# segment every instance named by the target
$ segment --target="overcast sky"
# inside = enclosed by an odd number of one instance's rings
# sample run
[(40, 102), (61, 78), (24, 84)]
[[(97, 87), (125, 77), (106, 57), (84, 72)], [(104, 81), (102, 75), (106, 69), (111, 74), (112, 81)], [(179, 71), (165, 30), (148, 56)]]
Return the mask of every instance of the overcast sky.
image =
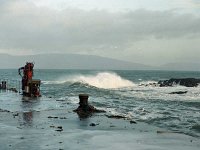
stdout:
[(0, 53), (6, 53), (16, 55), (20, 55), (46, 53), (70, 53), (95, 55), (109, 57), (134, 62), (153, 65), (158, 65), (170, 62), (198, 62), (200, 59), (200, 0), (0, 0)]

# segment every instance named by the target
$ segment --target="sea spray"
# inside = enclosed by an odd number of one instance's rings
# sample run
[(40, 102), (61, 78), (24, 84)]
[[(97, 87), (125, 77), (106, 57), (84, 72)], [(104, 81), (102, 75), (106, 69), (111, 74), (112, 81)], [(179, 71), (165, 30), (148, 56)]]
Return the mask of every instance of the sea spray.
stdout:
[(73, 79), (74, 82), (82, 82), (90, 85), (93, 86), (100, 88), (109, 89), (119, 88), (128, 87), (134, 86), (134, 83), (128, 80), (122, 78), (118, 75), (116, 73), (102, 72), (103, 73), (99, 73), (95, 75), (91, 75), (87, 76), (82, 75), (78, 76)]
[(101, 72), (94, 75), (77, 75), (61, 77), (58, 80), (54, 81), (46, 81), (42, 83), (47, 84), (61, 84), (69, 82), (74, 83), (78, 82), (90, 85), (98, 88), (111, 89), (121, 88), (128, 87), (132, 87), (136, 85), (132, 82), (128, 80), (121, 77), (115, 73), (113, 72)]

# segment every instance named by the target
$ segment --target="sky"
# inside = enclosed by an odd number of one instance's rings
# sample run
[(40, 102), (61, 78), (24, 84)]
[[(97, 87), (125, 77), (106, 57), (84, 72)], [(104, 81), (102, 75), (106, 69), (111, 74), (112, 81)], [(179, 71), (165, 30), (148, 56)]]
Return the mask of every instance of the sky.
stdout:
[(173, 62), (187, 62), (198, 63), (200, 59), (200, 0), (0, 0), (0, 53), (6, 53), (14, 55), (27, 55), (51, 53), (66, 53), (94, 55), (112, 58), (150, 65), (160, 65)]

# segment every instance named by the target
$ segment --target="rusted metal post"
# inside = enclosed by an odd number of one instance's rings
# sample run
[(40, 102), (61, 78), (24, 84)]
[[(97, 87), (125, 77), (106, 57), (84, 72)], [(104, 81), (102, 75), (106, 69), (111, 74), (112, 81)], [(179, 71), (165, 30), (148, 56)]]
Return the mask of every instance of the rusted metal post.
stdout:
[(88, 103), (89, 94), (88, 96), (88, 94), (79, 94), (79, 107), (75, 110), (73, 111), (76, 112), (79, 116), (80, 118), (84, 118), (88, 117), (92, 115), (92, 113), (97, 113), (106, 112), (103, 110), (99, 110), (97, 109), (93, 106)]
[(83, 107), (88, 106), (88, 101), (89, 95), (87, 94), (79, 94), (79, 103), (80, 107)]
[(2, 81), (1, 88), (5, 90), (7, 87), (6, 81)]

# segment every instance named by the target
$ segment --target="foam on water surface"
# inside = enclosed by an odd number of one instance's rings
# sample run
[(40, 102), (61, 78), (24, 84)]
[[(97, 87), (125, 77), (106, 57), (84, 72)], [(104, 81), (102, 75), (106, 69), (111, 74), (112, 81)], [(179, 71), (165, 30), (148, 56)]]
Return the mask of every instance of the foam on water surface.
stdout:
[(62, 84), (68, 82), (74, 83), (78, 82), (90, 85), (98, 88), (109, 89), (113, 89), (125, 87), (131, 87), (136, 85), (131, 81), (128, 80), (121, 77), (115, 73), (111, 72), (101, 72), (94, 75), (75, 75), (71, 76), (59, 77), (59, 79), (55, 81), (45, 81), (42, 83), (47, 84)]

